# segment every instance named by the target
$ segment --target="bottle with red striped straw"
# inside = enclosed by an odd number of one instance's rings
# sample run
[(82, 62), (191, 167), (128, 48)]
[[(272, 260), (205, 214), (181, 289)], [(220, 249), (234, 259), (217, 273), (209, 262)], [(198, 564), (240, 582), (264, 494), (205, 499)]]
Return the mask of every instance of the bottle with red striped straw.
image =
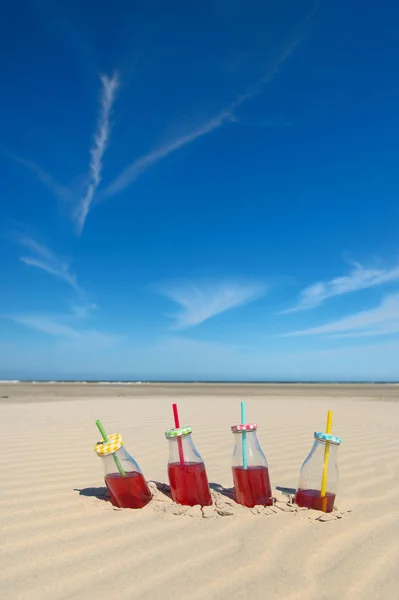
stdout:
[(235, 443), (232, 468), (236, 502), (247, 507), (253, 507), (257, 505), (269, 506), (273, 504), (273, 500), (267, 460), (260, 446), (257, 436), (257, 424), (246, 423), (246, 416), (245, 403), (241, 402), (241, 419), (242, 423), (231, 427), (235, 439)]
[(177, 411), (177, 406), (173, 404), (175, 421), (175, 428), (171, 429), (165, 433), (169, 447), (169, 451), (168, 474), (172, 497), (175, 502), (182, 505), (193, 506), (197, 505), (204, 506), (210, 506), (212, 502), (205, 465), (199, 453), (194, 444), (192, 437), (192, 430), (190, 426), (181, 427)]

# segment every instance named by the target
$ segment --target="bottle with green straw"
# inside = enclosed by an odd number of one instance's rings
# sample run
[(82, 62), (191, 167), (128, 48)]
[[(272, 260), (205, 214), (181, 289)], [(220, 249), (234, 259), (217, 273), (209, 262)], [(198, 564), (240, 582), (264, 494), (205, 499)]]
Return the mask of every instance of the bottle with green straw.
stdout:
[(96, 444), (94, 449), (97, 455), (102, 459), (105, 476), (105, 483), (109, 491), (111, 502), (116, 506), (120, 508), (141, 508), (147, 504), (151, 499), (151, 493), (138, 464), (128, 453), (123, 446), (122, 436), (119, 434), (113, 434), (107, 435), (100, 421), (97, 419), (96, 424), (102, 436), (102, 440)]
[(237, 503), (250, 507), (257, 505), (269, 506), (273, 504), (273, 500), (267, 460), (260, 446), (257, 436), (257, 425), (252, 423), (247, 423), (245, 402), (241, 402), (241, 424), (230, 427), (234, 435), (235, 442), (232, 467), (235, 495)]

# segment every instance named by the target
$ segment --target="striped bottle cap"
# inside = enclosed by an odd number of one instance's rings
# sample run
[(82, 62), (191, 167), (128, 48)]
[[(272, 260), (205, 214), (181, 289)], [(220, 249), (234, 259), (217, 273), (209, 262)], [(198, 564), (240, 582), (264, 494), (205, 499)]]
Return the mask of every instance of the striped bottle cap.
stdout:
[(253, 431), (257, 429), (257, 424), (238, 424), (240, 425), (235, 425), (231, 427), (231, 431), (234, 433), (244, 431)]
[(184, 427), (176, 428), (168, 430), (165, 434), (166, 438), (169, 439), (175, 438), (184, 435), (190, 434), (192, 433), (192, 429), (189, 425)]
[(340, 445), (342, 443), (342, 439), (334, 435), (321, 432), (314, 432), (314, 436), (316, 440), (323, 441), (327, 441), (331, 443), (336, 445)]
[(112, 434), (107, 437), (109, 438), (108, 442), (102, 441), (99, 442), (95, 445), (94, 450), (99, 457), (107, 456), (116, 452), (122, 447), (123, 443), (122, 436), (119, 434)]

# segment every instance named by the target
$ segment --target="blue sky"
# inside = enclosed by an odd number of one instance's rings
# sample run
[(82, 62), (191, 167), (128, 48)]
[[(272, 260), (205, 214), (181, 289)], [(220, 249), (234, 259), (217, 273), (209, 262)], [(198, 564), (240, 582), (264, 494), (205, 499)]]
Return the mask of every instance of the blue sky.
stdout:
[(230, 0), (206, 2), (84, 2), (57, 0), (20, 0), (2, 8), (0, 41), (2, 73), (0, 159), (1, 178), (0, 269), (0, 378), (307, 380), (399, 380), (399, 211), (398, 207), (399, 111), (399, 42), (397, 38), (399, 4), (385, 0), (369, 7), (356, 0), (328, 2), (284, 1), (278, 3)]

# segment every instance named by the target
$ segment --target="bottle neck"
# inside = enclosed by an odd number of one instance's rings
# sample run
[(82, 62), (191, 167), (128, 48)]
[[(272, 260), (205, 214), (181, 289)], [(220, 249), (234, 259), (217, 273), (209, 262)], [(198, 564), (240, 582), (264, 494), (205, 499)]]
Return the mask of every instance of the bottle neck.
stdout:
[(234, 432), (234, 439), (235, 443), (233, 455), (233, 467), (267, 467), (267, 460), (261, 448), (257, 437), (256, 430), (252, 430), (248, 431), (242, 431)]
[(132, 456), (130, 456), (123, 446), (119, 450), (114, 453), (107, 456), (102, 457), (102, 461), (105, 475), (116, 474), (121, 474), (119, 470), (118, 465), (122, 468), (123, 472), (128, 473), (136, 472), (141, 473), (140, 467), (139, 466)]
[(188, 434), (172, 438), (168, 438), (169, 450), (169, 464), (176, 463), (199, 463), (203, 462), (201, 457), (195, 446), (192, 438), (192, 434)]
[(298, 486), (298, 490), (315, 490), (321, 493), (323, 489), (330, 494), (336, 494), (339, 476), (337, 461), (337, 451), (339, 446), (330, 442), (325, 442), (314, 438), (313, 445), (309, 454), (305, 460), (301, 468)]
[(256, 430), (251, 430), (247, 431), (242, 431), (234, 432), (234, 437), (235, 443), (241, 443), (243, 439), (243, 438), (247, 440), (248, 443), (258, 444), (259, 446), (259, 443)]
[(315, 439), (311, 453), (313, 455), (321, 453), (324, 455), (327, 448), (328, 448), (328, 453), (331, 458), (336, 457), (337, 451), (339, 447), (339, 445), (317, 439)]

